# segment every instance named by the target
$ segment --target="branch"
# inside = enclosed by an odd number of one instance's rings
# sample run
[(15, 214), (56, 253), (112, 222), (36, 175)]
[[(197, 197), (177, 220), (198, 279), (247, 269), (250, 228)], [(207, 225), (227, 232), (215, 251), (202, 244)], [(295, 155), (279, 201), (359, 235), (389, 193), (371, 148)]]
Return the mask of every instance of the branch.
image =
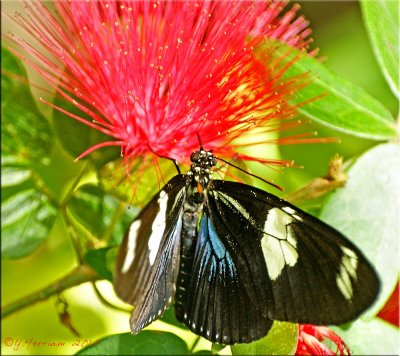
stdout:
[(298, 204), (308, 200), (314, 199), (327, 194), (336, 189), (344, 186), (346, 182), (347, 177), (343, 171), (343, 161), (341, 157), (336, 154), (330, 161), (328, 171), (325, 177), (320, 178), (316, 178), (304, 187), (294, 192), (288, 194), (283, 198), (291, 203)]
[(83, 264), (78, 266), (68, 274), (62, 278), (40, 290), (22, 298), (2, 308), (1, 317), (4, 318), (22, 309), (37, 303), (43, 301), (56, 294), (72, 287), (79, 285), (86, 282), (90, 282), (102, 279), (92, 268), (87, 265)]

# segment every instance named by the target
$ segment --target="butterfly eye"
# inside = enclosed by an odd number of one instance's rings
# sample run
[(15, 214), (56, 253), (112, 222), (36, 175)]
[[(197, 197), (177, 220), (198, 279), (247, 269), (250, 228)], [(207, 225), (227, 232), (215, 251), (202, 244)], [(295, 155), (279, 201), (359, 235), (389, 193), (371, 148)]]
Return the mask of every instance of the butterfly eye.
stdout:
[(210, 160), (211, 161), (211, 165), (214, 166), (218, 165), (217, 164), (217, 160), (215, 156), (212, 156)]
[(196, 151), (192, 153), (190, 157), (191, 162), (197, 162), (200, 158), (200, 152), (198, 151)]

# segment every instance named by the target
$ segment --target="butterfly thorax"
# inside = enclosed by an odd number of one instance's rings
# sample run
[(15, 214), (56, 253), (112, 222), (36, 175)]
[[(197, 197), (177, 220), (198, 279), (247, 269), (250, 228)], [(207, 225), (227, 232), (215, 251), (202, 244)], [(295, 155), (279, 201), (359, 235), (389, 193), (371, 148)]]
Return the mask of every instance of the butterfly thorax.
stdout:
[(192, 178), (191, 184), (193, 189), (192, 192), (189, 192), (189, 196), (194, 203), (201, 203), (204, 198), (204, 191), (207, 187), (211, 179), (213, 168), (217, 163), (217, 159), (212, 153), (212, 151), (207, 151), (200, 147), (200, 150), (192, 153), (190, 158), (192, 162), (191, 168), (187, 173), (188, 176)]

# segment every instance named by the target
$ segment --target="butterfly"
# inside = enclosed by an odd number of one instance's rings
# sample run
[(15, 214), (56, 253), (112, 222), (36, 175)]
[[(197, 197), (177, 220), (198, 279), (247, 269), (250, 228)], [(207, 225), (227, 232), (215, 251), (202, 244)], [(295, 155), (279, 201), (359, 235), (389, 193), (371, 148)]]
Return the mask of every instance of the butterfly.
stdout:
[(340, 324), (353, 320), (372, 304), (379, 290), (379, 281), (375, 271), (359, 249), (339, 232), (321, 221), (280, 198), (252, 186), (236, 182), (211, 178), (218, 158), (202, 147), (191, 155), (192, 166), (187, 173), (175, 175), (150, 201), (131, 224), (120, 247), (115, 270), (114, 288), (119, 298), (135, 306), (130, 319), (131, 332), (135, 334), (156, 319), (174, 302), (176, 319), (183, 323), (193, 332), (213, 342), (224, 344), (248, 343), (266, 336), (274, 320), (321, 325)]

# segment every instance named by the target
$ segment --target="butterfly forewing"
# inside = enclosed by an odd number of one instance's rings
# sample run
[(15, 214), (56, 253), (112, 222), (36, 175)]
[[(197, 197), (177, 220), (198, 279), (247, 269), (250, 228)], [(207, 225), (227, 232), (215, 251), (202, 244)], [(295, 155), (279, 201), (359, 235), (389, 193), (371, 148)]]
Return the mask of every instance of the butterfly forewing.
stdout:
[(151, 200), (132, 223), (122, 243), (116, 265), (114, 284), (117, 293), (121, 299), (135, 306), (131, 319), (131, 327), (133, 333), (137, 332), (149, 323), (161, 315), (163, 311), (171, 302), (175, 292), (175, 288), (178, 272), (183, 206), (185, 199), (187, 178), (183, 175), (177, 175)]
[[(275, 196), (253, 187), (229, 181), (213, 180), (209, 186), (209, 206), (213, 207), (211, 215), (214, 220), (221, 219), (228, 220), (233, 233), (224, 237), (235, 241), (244, 240), (252, 247), (254, 257), (246, 261), (251, 264), (259, 263), (261, 258), (267, 271), (262, 286), (265, 290), (263, 294), (272, 297), (267, 299), (268, 317), (272, 319), (304, 323), (323, 324), (340, 324), (354, 319), (373, 302), (378, 292), (379, 282), (373, 269), (359, 250), (340, 233), (317, 219)], [(219, 234), (224, 233), (218, 222), (215, 227)]]

